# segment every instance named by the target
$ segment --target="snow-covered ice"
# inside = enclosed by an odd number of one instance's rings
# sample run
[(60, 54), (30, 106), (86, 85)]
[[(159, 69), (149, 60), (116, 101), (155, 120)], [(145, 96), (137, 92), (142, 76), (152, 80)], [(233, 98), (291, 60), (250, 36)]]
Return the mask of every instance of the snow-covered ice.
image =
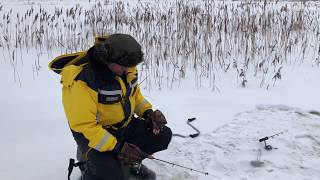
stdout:
[[(309, 179), (316, 180), (320, 175), (320, 142), (320, 118), (319, 113), (320, 107), (319, 98), (320, 87), (317, 81), (320, 73), (319, 69), (304, 67), (300, 67), (286, 73), (285, 78), (276, 86), (268, 90), (252, 87), (244, 88), (234, 87), (230, 81), (224, 80), (220, 87), (220, 93), (205, 88), (201, 89), (193, 88), (191, 83), (172, 90), (154, 91), (143, 90), (146, 97), (158, 108), (164, 112), (174, 133), (187, 134), (195, 132), (185, 123), (187, 118), (194, 117), (198, 118), (192, 124), (200, 129), (201, 135), (194, 139), (182, 139), (174, 136), (168, 150), (155, 154), (157, 158), (169, 161), (205, 172), (215, 176), (207, 176), (178, 167), (174, 167), (156, 161), (146, 160), (146, 164), (156, 171), (160, 180), (173, 179), (197, 179), (201, 180), (214, 179), (297, 179)], [(0, 113), (2, 117), (0, 129), (0, 134), (2, 145), (0, 171), (1, 179), (12, 180), (24, 179), (29, 180), (38, 180), (42, 179), (63, 180), (66, 176), (68, 159), (75, 156), (75, 145), (68, 127), (62, 107), (59, 76), (43, 68), (34, 79), (30, 70), (22, 72), (23, 83), (21, 89), (18, 83), (14, 83), (10, 71), (4, 70), (9, 67), (3, 64), (0, 73), (2, 79), (0, 100)], [(267, 141), (277, 149), (266, 151), (263, 143), (258, 142), (259, 138), (272, 135), (283, 131), (285, 133)], [(263, 167), (251, 167), (250, 161), (256, 160), (259, 148), (262, 152), (261, 159), (264, 163)], [(74, 171), (72, 178), (76, 179), (80, 172)], [(302, 77), (298, 75), (301, 70), (308, 72)], [(47, 64), (44, 59), (42, 66)]]
[[(168, 119), (168, 124), (174, 133), (187, 134), (195, 132), (185, 123), (187, 118), (194, 117), (198, 118), (192, 124), (200, 129), (201, 135), (195, 139), (174, 137), (168, 149), (154, 155), (158, 158), (201, 171), (210, 173), (205, 175), (152, 160), (146, 160), (146, 164), (156, 171), (159, 180), (213, 180), (217, 179), (232, 180), (249, 180), (253, 179), (264, 180), (276, 179), (309, 180), (318, 180), (320, 176), (320, 88), (319, 80), (320, 74), (320, 68), (309, 64), (293, 64), (284, 66), (281, 80), (267, 90), (254, 83), (254, 79), (249, 79), (247, 87), (243, 88), (236, 85), (234, 76), (228, 73), (217, 74), (216, 84), (220, 91), (212, 91), (210, 87), (195, 88), (192, 74), (188, 75), (186, 80), (182, 81), (179, 87), (175, 87), (171, 90), (143, 89), (143, 93), (149, 101), (153, 103), (155, 108), (162, 110)], [(14, 82), (12, 68), (8, 62), (0, 59), (0, 74), (1, 80), (0, 109), (1, 121), (0, 130), (1, 150), (0, 179), (7, 180), (64, 180), (67, 176), (67, 164), (70, 157), (75, 157), (75, 145), (64, 114), (61, 99), (61, 89), (58, 76), (46, 68), (50, 59), (43, 55), (40, 62), (41, 68), (39, 72), (33, 72), (35, 54), (30, 53), (24, 57), (24, 64), (19, 66), (19, 70), (22, 86)], [(264, 144), (257, 140), (263, 137), (270, 136), (280, 132), (284, 133), (266, 141), (275, 148), (270, 151), (264, 150)], [(261, 151), (260, 161), (264, 163), (262, 167), (253, 167), (250, 162), (256, 160)], [(16, 0), (10, 1), (2, 1), (12, 6), (16, 3), (22, 5)], [(80, 172), (75, 170), (71, 178), (76, 180)], [(47, 6), (51, 5), (49, 1), (43, 1)], [(76, 2), (70, 1), (71, 5)]]
[[(159, 171), (162, 179), (262, 179), (294, 179), (298, 180), (305, 179), (317, 179), (320, 175), (319, 167), (320, 145), (319, 138), (320, 116), (310, 113), (310, 111), (282, 105), (258, 105), (253, 109), (235, 114), (232, 121), (208, 133), (202, 134), (198, 139), (181, 139), (175, 138), (168, 151), (162, 153), (160, 157), (182, 165), (206, 172), (214, 176), (199, 175), (199, 173), (190, 172), (177, 167), (173, 171), (171, 166), (164, 166), (159, 162), (149, 162), (151, 166)], [(284, 133), (268, 140), (267, 144), (272, 145), (274, 149), (270, 151), (264, 150), (264, 144), (259, 142), (258, 139), (275, 134), (280, 132)], [(263, 167), (253, 167), (250, 162), (256, 160), (260, 150), (261, 152), (260, 161), (264, 162)], [(167, 172), (173, 172), (168, 174)]]

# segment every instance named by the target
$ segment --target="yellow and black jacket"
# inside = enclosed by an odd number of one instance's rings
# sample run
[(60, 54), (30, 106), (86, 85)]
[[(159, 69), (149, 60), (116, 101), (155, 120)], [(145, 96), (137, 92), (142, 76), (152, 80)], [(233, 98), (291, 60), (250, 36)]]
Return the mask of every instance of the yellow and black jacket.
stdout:
[[(82, 65), (72, 64), (65, 66), (59, 70), (55, 69), (50, 65), (53, 70), (61, 75), (62, 93), (62, 97), (64, 108), (69, 124), (74, 136), (79, 136), (84, 137), (87, 141), (86, 143), (89, 147), (101, 152), (113, 150), (118, 140), (106, 129), (112, 129), (116, 130), (125, 127), (131, 120), (134, 113), (141, 117), (147, 110), (152, 108), (152, 105), (142, 96), (138, 83), (137, 71), (136, 67), (130, 68), (128, 73), (125, 75), (120, 77), (113, 74), (106, 66), (102, 66), (94, 63), (90, 63), (91, 59), (92, 58), (82, 51), (80, 61), (89, 62)], [(66, 60), (70, 61), (71, 56)], [(78, 58), (76, 54), (73, 58)], [(55, 60), (53, 61), (56, 63), (59, 61)], [(65, 59), (63, 57), (59, 59)]]

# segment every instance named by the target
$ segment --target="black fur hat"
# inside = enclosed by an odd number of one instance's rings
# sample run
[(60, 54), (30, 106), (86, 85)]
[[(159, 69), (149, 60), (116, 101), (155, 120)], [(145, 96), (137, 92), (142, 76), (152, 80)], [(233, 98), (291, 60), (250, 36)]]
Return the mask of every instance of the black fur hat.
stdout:
[(104, 64), (109, 63), (114, 63), (118, 64), (122, 66), (131, 67), (135, 66), (143, 61), (143, 52), (142, 52), (140, 44), (131, 36), (127, 34), (112, 34), (105, 40), (107, 41), (100, 42), (98, 43), (89, 50), (90, 51), (90, 55), (94, 57), (95, 60), (99, 62)]

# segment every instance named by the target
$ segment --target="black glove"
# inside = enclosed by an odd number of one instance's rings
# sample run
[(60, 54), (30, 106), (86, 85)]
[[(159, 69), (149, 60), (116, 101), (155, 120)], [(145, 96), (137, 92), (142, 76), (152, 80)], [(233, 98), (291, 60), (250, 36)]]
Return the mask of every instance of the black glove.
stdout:
[(158, 134), (160, 133), (167, 122), (165, 117), (161, 111), (159, 110), (154, 111), (150, 110), (147, 110), (143, 115), (146, 120), (146, 128), (148, 129), (152, 129), (152, 130), (154, 134)]
[(117, 155), (117, 157), (119, 160), (121, 164), (125, 165), (129, 165), (135, 162), (140, 161), (144, 158), (145, 158), (146, 154), (145, 153), (141, 151), (139, 147), (133, 144), (125, 142), (120, 149), (118, 142), (114, 151)]

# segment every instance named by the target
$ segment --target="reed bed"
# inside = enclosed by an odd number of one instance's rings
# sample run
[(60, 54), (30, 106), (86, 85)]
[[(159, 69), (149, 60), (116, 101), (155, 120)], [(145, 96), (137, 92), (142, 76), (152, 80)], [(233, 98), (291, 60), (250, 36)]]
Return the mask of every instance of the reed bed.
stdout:
[(35, 50), (37, 56), (33, 64), (34, 71), (38, 72), (41, 68), (40, 58), (45, 55), (51, 59), (59, 49), (60, 53), (69, 53), (86, 50), (93, 45), (94, 37), (118, 32), (131, 34), (142, 44), (145, 54), (145, 61), (140, 68), (141, 80), (145, 78), (144, 87), (169, 88), (178, 85), (184, 78), (193, 75), (197, 87), (208, 86), (215, 90), (218, 86), (216, 78), (227, 73), (232, 73), (237, 80), (237, 84), (244, 87), (249, 83), (251, 79), (257, 79), (261, 88), (268, 88), (275, 85), (282, 78), (282, 71), (287, 65), (309, 63), (318, 68), (320, 64), (320, 14), (319, 3), (315, 2), (259, 2), (239, 1), (235, 2), (211, 1), (207, 0), (192, 2), (181, 0), (158, 3), (147, 3), (139, 1), (132, 3), (124, 1), (99, 1), (89, 8), (78, 4), (70, 8), (59, 6), (50, 9), (37, 5), (30, 6), (23, 12), (16, 12), (0, 4), (0, 49), (3, 53), (3, 61), (8, 62), (12, 65), (15, 80), (19, 82), (19, 74), (16, 68), (19, 63), (23, 64), (23, 54)]

